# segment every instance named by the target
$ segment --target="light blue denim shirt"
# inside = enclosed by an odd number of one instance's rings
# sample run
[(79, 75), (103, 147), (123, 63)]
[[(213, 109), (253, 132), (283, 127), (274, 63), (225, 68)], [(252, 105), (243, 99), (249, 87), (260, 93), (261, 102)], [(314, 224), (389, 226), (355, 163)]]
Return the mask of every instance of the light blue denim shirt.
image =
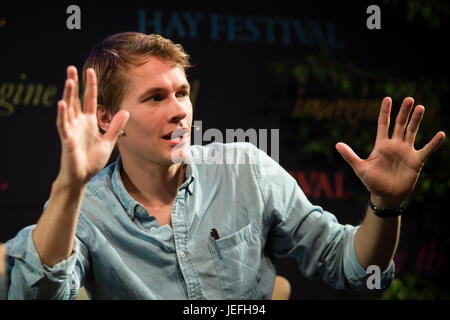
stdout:
[[(272, 258), (295, 257), (300, 271), (306, 278), (319, 277), (334, 288), (352, 291), (367, 291), (366, 279), (370, 276), (356, 258), (353, 242), (357, 227), (339, 224), (334, 215), (310, 203), (295, 180), (281, 166), (262, 151), (248, 143), (214, 144), (191, 147), (192, 161), (187, 167), (184, 183), (179, 188), (171, 213), (172, 225), (159, 226), (157, 219), (131, 196), (125, 189), (120, 176), (120, 158), (105, 168), (90, 181), (82, 205), (77, 228), (74, 250), (71, 256), (51, 268), (41, 263), (31, 237), (32, 226), (22, 229), (17, 236), (6, 243), (10, 276), (9, 299), (73, 299), (77, 294), (83, 284), (92, 299), (271, 299), (276, 272)], [(394, 263), (381, 274), (381, 291), (388, 288), (394, 276)], [(217, 164), (217, 154), (230, 155), (233, 161)], [(214, 227), (220, 236), (216, 240), (211, 234)]]

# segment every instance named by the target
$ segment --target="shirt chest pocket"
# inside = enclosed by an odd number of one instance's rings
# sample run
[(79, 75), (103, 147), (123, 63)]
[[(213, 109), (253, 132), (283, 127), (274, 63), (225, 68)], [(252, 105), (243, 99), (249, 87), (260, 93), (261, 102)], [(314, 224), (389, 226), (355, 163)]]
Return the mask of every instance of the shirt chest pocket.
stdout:
[(233, 234), (224, 237), (216, 240), (210, 235), (208, 246), (214, 262), (220, 282), (223, 295), (225, 299), (250, 299), (254, 298), (258, 279), (261, 255), (261, 251), (260, 232), (255, 221), (252, 222)]

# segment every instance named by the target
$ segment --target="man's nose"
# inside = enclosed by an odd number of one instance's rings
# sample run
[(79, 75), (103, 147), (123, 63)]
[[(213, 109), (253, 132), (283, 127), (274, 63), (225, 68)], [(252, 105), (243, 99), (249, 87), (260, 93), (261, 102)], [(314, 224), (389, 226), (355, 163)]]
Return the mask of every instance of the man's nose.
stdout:
[(170, 100), (170, 105), (168, 113), (168, 121), (172, 123), (177, 123), (185, 118), (186, 118), (187, 114), (186, 106), (174, 96), (172, 96)]

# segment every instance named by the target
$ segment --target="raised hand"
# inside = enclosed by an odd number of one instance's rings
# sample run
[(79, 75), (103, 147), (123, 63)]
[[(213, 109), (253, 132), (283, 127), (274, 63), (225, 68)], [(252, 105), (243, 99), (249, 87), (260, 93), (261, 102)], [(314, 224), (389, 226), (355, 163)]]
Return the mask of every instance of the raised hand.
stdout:
[(378, 208), (391, 209), (398, 207), (412, 192), (423, 165), (432, 153), (438, 149), (445, 137), (445, 132), (439, 131), (421, 150), (415, 150), (414, 143), (417, 131), (425, 110), (423, 106), (419, 105), (415, 107), (410, 121), (407, 126), (408, 119), (414, 104), (413, 98), (405, 98), (396, 119), (392, 137), (388, 137), (392, 100), (388, 97), (383, 99), (378, 120), (378, 129), (374, 148), (368, 158), (363, 160), (358, 157), (349, 146), (341, 142), (336, 144), (336, 149), (353, 169), (362, 182), (371, 194), (371, 199)]
[(57, 126), (62, 146), (61, 163), (61, 167), (58, 179), (64, 184), (70, 185), (85, 184), (99, 171), (104, 167), (108, 160), (118, 137), (120, 131), (125, 125), (130, 114), (124, 110), (118, 112), (113, 119), (109, 129), (103, 136), (99, 131), (97, 123), (97, 82), (96, 75), (93, 69), (87, 69), (86, 74), (87, 81), (84, 96), (84, 108), (82, 109), (78, 93), (78, 76), (76, 68), (73, 66), (67, 67), (67, 78), (63, 95), (63, 99), (58, 102), (58, 107)]

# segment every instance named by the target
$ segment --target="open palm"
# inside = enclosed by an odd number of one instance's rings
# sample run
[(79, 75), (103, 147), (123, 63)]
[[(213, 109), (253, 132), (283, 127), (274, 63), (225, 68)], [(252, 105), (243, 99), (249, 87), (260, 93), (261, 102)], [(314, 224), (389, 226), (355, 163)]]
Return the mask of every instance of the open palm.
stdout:
[(82, 110), (78, 92), (78, 77), (76, 68), (72, 66), (67, 69), (67, 78), (63, 95), (63, 99), (58, 102), (58, 107), (57, 126), (61, 141), (62, 148), (60, 178), (67, 183), (86, 183), (94, 175), (104, 167), (108, 160), (117, 139), (120, 131), (125, 125), (128, 119), (129, 115), (127, 111), (121, 111), (116, 114), (111, 123), (109, 130), (103, 135), (99, 131), (97, 123), (97, 82), (95, 73), (93, 69), (87, 69), (86, 74), (87, 81), (84, 96), (84, 107)]
[(423, 165), (428, 158), (442, 143), (445, 137), (444, 132), (440, 131), (421, 150), (415, 150), (414, 143), (417, 131), (425, 110), (423, 106), (417, 105), (407, 126), (408, 119), (414, 103), (413, 98), (405, 98), (396, 119), (392, 137), (388, 137), (390, 116), (392, 101), (388, 96), (383, 100), (378, 120), (377, 135), (374, 148), (368, 158), (363, 160), (358, 157), (349, 146), (341, 142), (336, 145), (338, 151), (354, 170), (357, 175), (374, 198), (380, 200), (381, 207), (392, 208), (398, 207), (402, 201), (406, 199), (412, 191), (418, 178)]

